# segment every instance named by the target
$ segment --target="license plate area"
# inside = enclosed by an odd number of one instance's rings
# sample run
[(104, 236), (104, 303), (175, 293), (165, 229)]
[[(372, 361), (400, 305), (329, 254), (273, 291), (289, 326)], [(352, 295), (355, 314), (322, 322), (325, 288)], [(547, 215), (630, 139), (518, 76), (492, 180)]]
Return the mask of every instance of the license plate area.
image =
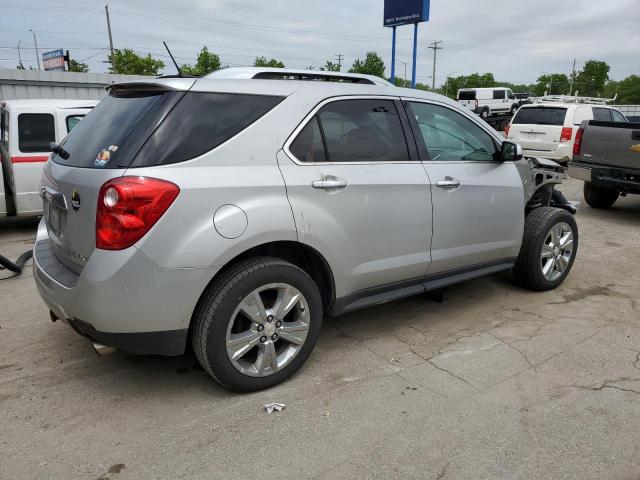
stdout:
[(49, 229), (51, 233), (58, 237), (60, 236), (62, 215), (63, 215), (62, 210), (57, 207), (51, 203), (47, 202), (46, 218), (46, 222)]

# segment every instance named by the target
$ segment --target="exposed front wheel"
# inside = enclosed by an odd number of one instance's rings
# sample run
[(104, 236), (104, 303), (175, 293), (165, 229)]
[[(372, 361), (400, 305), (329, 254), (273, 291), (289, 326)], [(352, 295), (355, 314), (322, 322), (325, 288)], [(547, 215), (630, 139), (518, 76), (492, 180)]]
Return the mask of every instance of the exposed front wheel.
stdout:
[(585, 182), (583, 192), (587, 204), (594, 208), (603, 209), (610, 208), (617, 200), (619, 196), (619, 192), (611, 189), (595, 185), (590, 182)]
[(314, 281), (301, 269), (287, 262), (272, 258), (258, 258), (241, 263), (231, 269), (213, 284), (202, 298), (194, 316), (193, 341), (194, 350), (203, 368), (215, 379), (227, 389), (245, 392), (259, 390), (273, 386), (285, 380), (298, 370), (308, 357), (314, 347), (320, 331), (323, 314), (320, 294)]
[(522, 247), (514, 269), (514, 274), (518, 283), (527, 288), (538, 291), (542, 291), (554, 289), (562, 283), (569, 273), (574, 262), (578, 247), (578, 231), (574, 216), (565, 210), (549, 207), (541, 207), (531, 212), (526, 220)]
[(513, 105), (510, 111), (510, 113), (512, 116), (515, 115), (519, 107), (518, 105)]

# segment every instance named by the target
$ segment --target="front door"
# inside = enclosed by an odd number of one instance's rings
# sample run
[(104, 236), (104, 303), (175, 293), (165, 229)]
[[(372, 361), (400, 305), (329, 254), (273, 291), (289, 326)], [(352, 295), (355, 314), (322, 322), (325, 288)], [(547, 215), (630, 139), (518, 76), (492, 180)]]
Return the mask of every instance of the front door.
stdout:
[(420, 148), (424, 148), (425, 166), (432, 185), (433, 218), (432, 261), (428, 275), (476, 267), (480, 267), (511, 260), (518, 255), (524, 228), (524, 198), (522, 181), (513, 162), (500, 162), (497, 155), (498, 147), (496, 140), (486, 131), (469, 118), (452, 108), (443, 104), (408, 101), (407, 106), (415, 123)]
[(422, 280), (430, 263), (431, 220), (431, 193), (427, 175), (414, 149), (410, 154), (405, 134), (410, 135), (407, 121), (404, 129), (396, 103), (387, 97), (332, 100), (317, 108), (278, 156), (278, 162), (284, 177), (297, 228), (299, 240), (315, 248), (328, 260), (333, 268), (338, 298), (374, 287)]

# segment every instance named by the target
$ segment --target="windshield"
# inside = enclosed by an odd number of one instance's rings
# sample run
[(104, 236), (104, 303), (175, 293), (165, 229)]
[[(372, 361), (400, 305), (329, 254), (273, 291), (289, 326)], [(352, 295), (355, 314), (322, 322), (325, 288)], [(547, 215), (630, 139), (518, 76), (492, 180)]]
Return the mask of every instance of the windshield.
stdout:
[(528, 108), (521, 108), (516, 115), (513, 121), (513, 124), (523, 124), (546, 125), (562, 126), (564, 123), (567, 110), (566, 108), (550, 107), (532, 107)]

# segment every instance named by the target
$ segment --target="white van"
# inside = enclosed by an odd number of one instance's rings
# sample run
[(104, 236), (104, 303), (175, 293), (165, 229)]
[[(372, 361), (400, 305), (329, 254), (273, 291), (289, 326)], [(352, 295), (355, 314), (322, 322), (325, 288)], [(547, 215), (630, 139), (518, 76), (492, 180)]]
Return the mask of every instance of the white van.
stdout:
[(94, 100), (75, 100), (57, 99), (53, 100), (31, 99), (29, 100), (9, 100), (0, 102), (0, 217), (11, 216), (37, 216), (42, 214), (42, 200), (39, 192), (43, 166), (50, 156), (50, 142), (60, 143), (73, 128), (98, 102)]
[(519, 106), (519, 101), (515, 96), (511, 89), (502, 87), (497, 87), (493, 88), (466, 88), (458, 90), (458, 102), (470, 109), (485, 119), (492, 115), (501, 114), (515, 114)]
[(595, 120), (612, 122), (628, 122), (627, 118), (617, 109), (604, 104), (571, 104), (559, 102), (550, 102), (522, 106), (512, 120), (509, 126), (505, 131), (505, 136), (511, 141), (521, 145), (526, 156), (547, 158), (565, 164), (569, 162), (573, 155), (573, 148), (575, 137), (581, 123), (586, 120)]

